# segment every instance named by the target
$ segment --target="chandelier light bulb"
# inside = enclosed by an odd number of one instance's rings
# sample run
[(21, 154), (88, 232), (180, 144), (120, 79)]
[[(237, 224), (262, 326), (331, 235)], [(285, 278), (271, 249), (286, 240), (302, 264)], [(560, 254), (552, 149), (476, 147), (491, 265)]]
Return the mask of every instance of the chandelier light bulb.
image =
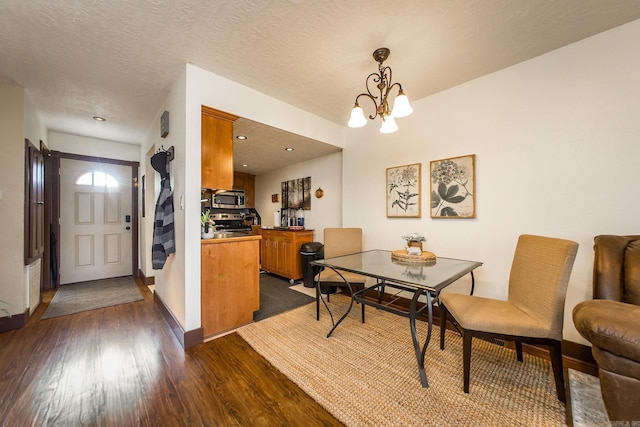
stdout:
[(390, 116), (383, 117), (383, 122), (380, 129), (380, 132), (384, 134), (392, 133), (398, 130), (398, 127), (393, 116), (389, 115)]
[(356, 103), (352, 110), (350, 119), (347, 125), (352, 128), (356, 128), (363, 127), (367, 122), (366, 118), (363, 111), (361, 107)]
[(395, 99), (393, 109), (391, 115), (396, 118), (400, 118), (405, 117), (411, 114), (413, 110), (409, 103), (408, 97), (404, 93), (401, 89)]

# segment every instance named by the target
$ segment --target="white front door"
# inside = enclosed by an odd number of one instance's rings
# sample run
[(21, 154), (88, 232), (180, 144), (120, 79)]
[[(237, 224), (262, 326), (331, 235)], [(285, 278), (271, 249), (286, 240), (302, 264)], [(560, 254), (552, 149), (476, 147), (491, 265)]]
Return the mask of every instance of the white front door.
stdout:
[(128, 275), (132, 275), (132, 207), (131, 166), (66, 159), (61, 159), (60, 166), (60, 283), (65, 284)]

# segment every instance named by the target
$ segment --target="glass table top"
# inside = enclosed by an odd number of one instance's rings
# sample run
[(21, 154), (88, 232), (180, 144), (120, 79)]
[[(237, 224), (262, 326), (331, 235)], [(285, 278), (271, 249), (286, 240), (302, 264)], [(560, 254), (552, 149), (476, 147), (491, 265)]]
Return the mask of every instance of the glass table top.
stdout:
[(312, 265), (334, 268), (397, 283), (438, 292), (451, 283), (482, 265), (482, 262), (437, 257), (435, 262), (421, 264), (391, 260), (391, 251), (383, 250), (371, 250), (354, 254), (325, 259), (312, 260)]

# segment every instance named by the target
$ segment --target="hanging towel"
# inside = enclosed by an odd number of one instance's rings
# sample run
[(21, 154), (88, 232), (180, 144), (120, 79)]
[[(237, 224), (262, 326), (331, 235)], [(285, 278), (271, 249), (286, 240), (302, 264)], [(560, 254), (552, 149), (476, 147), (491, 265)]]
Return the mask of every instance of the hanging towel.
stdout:
[(169, 175), (161, 180), (161, 189), (155, 209), (155, 214), (152, 249), (152, 269), (157, 270), (162, 269), (169, 255), (175, 252), (175, 236), (173, 195), (171, 189)]

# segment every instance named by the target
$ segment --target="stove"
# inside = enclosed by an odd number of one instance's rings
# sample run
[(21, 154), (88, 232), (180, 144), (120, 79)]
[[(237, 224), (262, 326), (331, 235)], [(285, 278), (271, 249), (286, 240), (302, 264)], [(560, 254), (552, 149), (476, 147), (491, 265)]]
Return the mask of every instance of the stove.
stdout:
[(238, 213), (211, 213), (210, 218), (214, 221), (215, 225), (216, 232), (221, 232), (226, 231), (233, 232), (248, 231), (248, 234), (251, 234), (251, 225), (245, 221), (245, 216)]
[(260, 225), (260, 217), (254, 209), (233, 209), (213, 208), (210, 217), (215, 223), (216, 232), (223, 233), (229, 233), (251, 235), (252, 231), (251, 225)]

